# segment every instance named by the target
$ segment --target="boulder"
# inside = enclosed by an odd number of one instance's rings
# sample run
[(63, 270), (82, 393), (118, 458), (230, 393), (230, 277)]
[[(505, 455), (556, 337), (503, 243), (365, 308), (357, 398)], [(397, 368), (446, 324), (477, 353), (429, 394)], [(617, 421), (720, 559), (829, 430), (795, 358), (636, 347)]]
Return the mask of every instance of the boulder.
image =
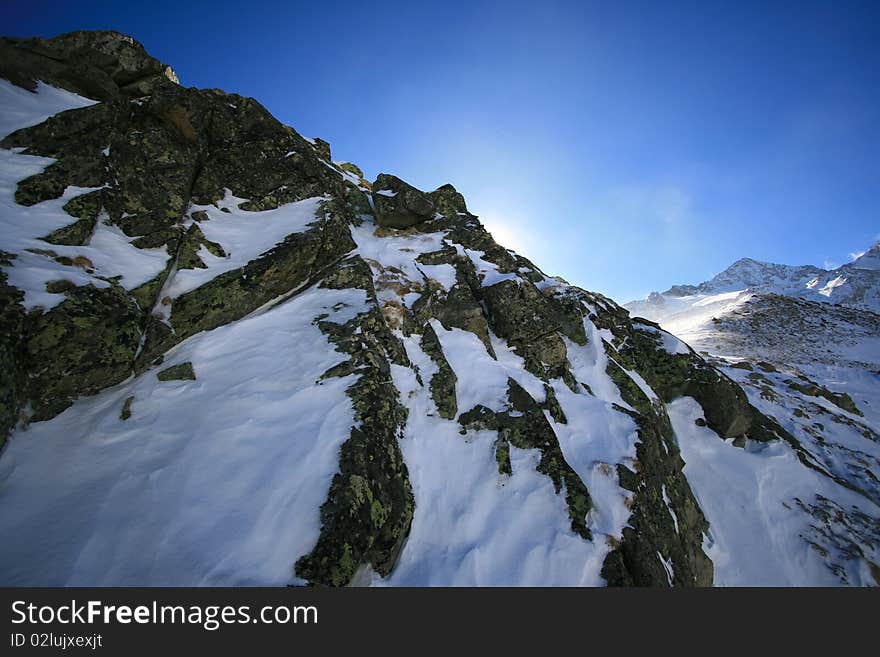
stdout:
[(191, 362), (188, 361), (165, 369), (157, 373), (157, 377), (160, 381), (183, 380), (196, 380), (196, 376)]
[(467, 213), (467, 209), (464, 197), (450, 184), (446, 184), (431, 192), (429, 195), (437, 211), (446, 216), (456, 215), (460, 213)]
[(430, 196), (396, 177), (388, 174), (380, 174), (372, 186), (372, 194), (377, 225), (393, 228), (407, 228), (433, 218), (435, 211), (435, 205)]

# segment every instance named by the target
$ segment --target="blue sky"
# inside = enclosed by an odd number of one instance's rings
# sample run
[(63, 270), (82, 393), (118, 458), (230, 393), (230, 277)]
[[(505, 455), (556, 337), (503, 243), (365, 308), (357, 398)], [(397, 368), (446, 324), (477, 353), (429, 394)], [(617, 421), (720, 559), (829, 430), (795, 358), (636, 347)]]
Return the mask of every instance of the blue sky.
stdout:
[(523, 253), (546, 271), (624, 302), (676, 283), (702, 282), (742, 256), (791, 264), (840, 265), (880, 237), (880, 2), (452, 2), (185, 2), (115, 3), (29, 1), (5, 4), (3, 33), (48, 36), (75, 29), (116, 29), (138, 38), (153, 55), (173, 66), (186, 86), (213, 87), (254, 97), (304, 135), (326, 138), (336, 159), (356, 162), (370, 178), (381, 172), (393, 173), (426, 190), (451, 181), (502, 243)]

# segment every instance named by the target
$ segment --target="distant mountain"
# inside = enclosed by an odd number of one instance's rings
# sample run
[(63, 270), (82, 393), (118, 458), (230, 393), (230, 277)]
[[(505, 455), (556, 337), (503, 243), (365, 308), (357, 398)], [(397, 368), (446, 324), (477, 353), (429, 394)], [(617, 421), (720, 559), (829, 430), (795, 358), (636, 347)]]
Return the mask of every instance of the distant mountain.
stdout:
[(675, 285), (662, 294), (668, 297), (686, 297), (698, 295), (711, 295), (736, 291), (764, 292), (796, 297), (819, 302), (828, 302), (880, 312), (880, 243), (873, 246), (860, 257), (852, 262), (832, 270), (821, 269), (811, 265), (795, 266), (762, 262), (747, 258), (740, 259), (725, 270), (711, 279), (698, 285)]
[(863, 270), (871, 270), (876, 271), (880, 270), (880, 240), (877, 243), (851, 263), (848, 267)]
[[(811, 266), (797, 266), (769, 263), (743, 258), (709, 280), (696, 285), (675, 285), (663, 293), (653, 292), (645, 299), (624, 304), (632, 314), (657, 322), (695, 348), (723, 356), (742, 357), (758, 355), (782, 361), (799, 362), (852, 363), (869, 368), (880, 369), (880, 343), (875, 343), (880, 317), (880, 242), (852, 262), (830, 271)], [(799, 317), (805, 323), (798, 327), (790, 326), (791, 317)], [(743, 322), (751, 318), (747, 332)]]

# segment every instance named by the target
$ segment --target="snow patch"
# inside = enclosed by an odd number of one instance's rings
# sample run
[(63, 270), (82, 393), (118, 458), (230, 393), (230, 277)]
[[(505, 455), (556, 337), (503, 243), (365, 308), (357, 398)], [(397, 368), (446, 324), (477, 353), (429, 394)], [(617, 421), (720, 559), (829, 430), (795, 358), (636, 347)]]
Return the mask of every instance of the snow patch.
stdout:
[(32, 92), (17, 86), (6, 80), (0, 78), (0, 106), (4, 107), (0, 115), (0, 140), (18, 129), (40, 124), (48, 118), (60, 112), (90, 106), (99, 102), (38, 81), (36, 91)]
[[(173, 298), (195, 289), (225, 272), (240, 268), (283, 241), (290, 234), (304, 231), (313, 223), (319, 220), (318, 212), (323, 197), (315, 197), (284, 205), (275, 209), (258, 212), (251, 212), (239, 209), (238, 205), (245, 200), (231, 196), (227, 189), (227, 197), (215, 206), (193, 206), (192, 211), (206, 211), (210, 220), (200, 222), (198, 226), (207, 239), (222, 245), (227, 257), (218, 257), (202, 246), (198, 253), (205, 265), (206, 269), (179, 269), (167, 287), (166, 293)], [(230, 212), (223, 212), (220, 207), (227, 208)]]
[[(0, 532), (15, 539), (0, 542), (0, 582), (6, 585), (55, 586), (134, 586), (240, 585), (281, 586), (293, 582), (294, 561), (314, 547), (320, 531), (320, 509), (338, 466), (338, 449), (349, 436), (354, 412), (345, 391), (356, 379), (355, 375), (316, 382), (323, 372), (349, 357), (336, 351), (311, 320), (325, 312), (331, 321), (343, 321), (352, 311), (367, 309), (364, 291), (311, 289), (267, 313), (194, 336), (168, 353), (163, 367), (191, 360), (198, 378), (194, 381), (158, 381), (155, 368), (93, 397), (81, 399), (59, 416), (13, 435), (0, 461)], [(123, 400), (134, 395), (129, 421), (119, 419)]]
[(800, 537), (809, 530), (809, 517), (798, 508), (794, 497), (810, 503), (818, 493), (835, 500), (847, 507), (855, 506), (876, 517), (880, 510), (860, 495), (844, 489), (825, 477), (803, 466), (792, 449), (785, 442), (748, 443), (746, 449), (734, 447), (731, 441), (724, 441), (708, 427), (697, 426), (695, 422), (704, 412), (695, 400), (685, 396), (669, 404), (668, 411), (685, 464), (684, 472), (710, 525), (710, 534), (704, 542), (704, 548), (715, 566), (715, 584), (723, 586), (833, 586), (842, 583), (824, 563), (820, 555)]

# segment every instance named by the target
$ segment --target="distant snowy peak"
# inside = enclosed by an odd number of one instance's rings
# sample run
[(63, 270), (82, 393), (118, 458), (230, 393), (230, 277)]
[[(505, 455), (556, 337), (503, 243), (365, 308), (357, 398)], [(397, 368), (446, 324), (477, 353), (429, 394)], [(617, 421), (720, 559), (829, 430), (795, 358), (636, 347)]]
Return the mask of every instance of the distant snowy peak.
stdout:
[(867, 251), (850, 263), (848, 267), (863, 270), (867, 270), (880, 271), (880, 240)]
[(662, 299), (724, 294), (739, 291), (770, 293), (826, 303), (830, 302), (880, 313), (880, 242), (851, 263), (830, 271), (809, 265), (797, 266), (762, 262), (747, 258), (740, 259), (725, 270), (708, 281), (695, 285), (674, 285), (661, 295), (654, 293), (647, 299), (656, 306)]
[(711, 279), (698, 285), (678, 285), (672, 287), (663, 294), (671, 296), (688, 296), (694, 294), (720, 293), (746, 289), (761, 289), (772, 288), (779, 293), (794, 292), (808, 287), (811, 281), (818, 279), (828, 272), (813, 266), (794, 266), (762, 262), (748, 258), (744, 258), (737, 261), (725, 270)]
[(879, 242), (850, 263), (830, 271), (811, 266), (794, 266), (762, 262), (747, 258), (741, 259), (713, 278), (698, 285), (677, 285), (663, 293), (653, 292), (646, 298), (624, 305), (631, 314), (656, 322), (697, 350), (739, 358), (761, 357), (774, 362), (848, 363), (874, 371), (880, 362), (880, 248)]

